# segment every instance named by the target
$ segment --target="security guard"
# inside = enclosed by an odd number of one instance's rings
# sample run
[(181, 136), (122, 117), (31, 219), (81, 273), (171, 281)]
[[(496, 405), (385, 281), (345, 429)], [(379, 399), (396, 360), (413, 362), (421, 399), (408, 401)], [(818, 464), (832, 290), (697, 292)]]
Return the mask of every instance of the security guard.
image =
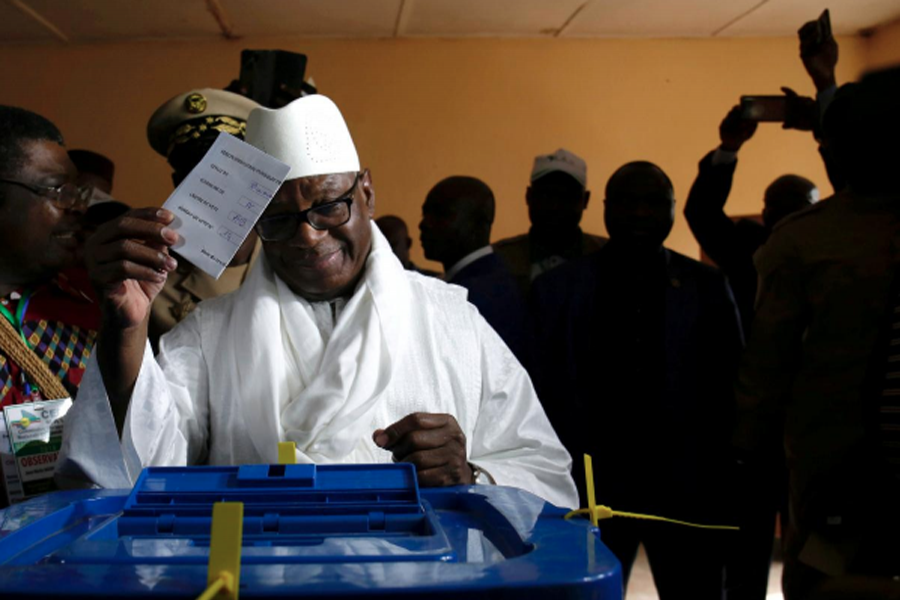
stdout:
[[(216, 89), (197, 89), (176, 96), (159, 107), (150, 119), (147, 130), (148, 140), (154, 150), (166, 158), (173, 170), (171, 177), (176, 188), (204, 156), (221, 131), (243, 139), (246, 132), (246, 121), (250, 112), (259, 106), (256, 102), (238, 94)], [(238, 288), (246, 277), (261, 247), (255, 233), (251, 233), (239, 249), (218, 281), (182, 258), (176, 271), (169, 274), (164, 288), (154, 301), (149, 327), (151, 343), (156, 351), (160, 337), (188, 315), (200, 301), (226, 294)]]

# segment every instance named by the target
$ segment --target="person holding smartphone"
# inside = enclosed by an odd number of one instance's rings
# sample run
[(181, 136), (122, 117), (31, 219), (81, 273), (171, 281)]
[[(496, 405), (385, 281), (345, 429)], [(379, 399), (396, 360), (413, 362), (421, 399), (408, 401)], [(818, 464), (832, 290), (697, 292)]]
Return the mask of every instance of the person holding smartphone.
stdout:
[(756, 292), (756, 272), (753, 262), (753, 255), (765, 242), (774, 226), (787, 216), (818, 201), (819, 191), (813, 182), (799, 175), (787, 174), (780, 176), (766, 188), (762, 201), (761, 222), (745, 218), (735, 221), (727, 216), (724, 209), (731, 189), (740, 149), (752, 138), (757, 128), (757, 122), (743, 118), (741, 108), (735, 105), (722, 121), (719, 128), (720, 145), (701, 160), (698, 175), (692, 187), (685, 206), (684, 213), (690, 227), (701, 248), (729, 278), (740, 310), (745, 331), (749, 331), (753, 315), (753, 304)]
[(843, 575), (857, 575), (887, 580), (900, 578), (900, 512), (900, 387), (897, 383), (900, 303), (900, 190), (895, 173), (900, 157), (895, 141), (900, 134), (900, 119), (895, 100), (900, 90), (900, 68), (868, 75), (857, 86), (839, 91), (824, 117), (824, 136), (848, 185), (829, 198), (782, 223), (754, 258), (760, 276), (754, 324), (736, 384), (739, 414), (735, 441), (749, 464), (761, 464), (783, 448), (787, 461), (791, 520), (784, 534), (784, 595), (787, 600), (807, 599)]

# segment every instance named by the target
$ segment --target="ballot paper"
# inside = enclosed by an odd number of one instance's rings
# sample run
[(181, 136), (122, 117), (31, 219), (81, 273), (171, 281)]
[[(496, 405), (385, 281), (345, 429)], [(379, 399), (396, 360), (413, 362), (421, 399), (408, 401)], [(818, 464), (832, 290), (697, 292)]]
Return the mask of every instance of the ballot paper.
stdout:
[(163, 206), (175, 215), (175, 221), (169, 226), (183, 238), (173, 248), (181, 256), (216, 279), (221, 275), (289, 173), (289, 166), (231, 135), (222, 132), (205, 156), (176, 189)]

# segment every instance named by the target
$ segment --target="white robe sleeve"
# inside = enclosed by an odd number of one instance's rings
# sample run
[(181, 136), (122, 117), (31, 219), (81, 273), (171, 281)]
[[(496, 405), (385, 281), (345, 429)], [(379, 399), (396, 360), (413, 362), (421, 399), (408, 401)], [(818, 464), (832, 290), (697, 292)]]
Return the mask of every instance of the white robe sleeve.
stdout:
[(517, 487), (533, 493), (558, 506), (570, 508), (578, 508), (578, 494), (570, 473), (572, 461), (569, 454), (556, 435), (539, 401), (528, 374), (498, 335), (479, 314), (474, 317), (481, 343), (482, 397), (473, 437), (470, 441), (470, 462), (487, 473), (496, 484)]
[(207, 367), (202, 354), (198, 310), (162, 338), (159, 359), (154, 358), (148, 341), (126, 417), (121, 440), (118, 435), (105, 387), (96, 360), (89, 364), (77, 398), (65, 419), (63, 443), (57, 469), (57, 480), (66, 485), (85, 479), (102, 488), (131, 488), (145, 466), (178, 466), (203, 462), (207, 457), (208, 425), (208, 386)]

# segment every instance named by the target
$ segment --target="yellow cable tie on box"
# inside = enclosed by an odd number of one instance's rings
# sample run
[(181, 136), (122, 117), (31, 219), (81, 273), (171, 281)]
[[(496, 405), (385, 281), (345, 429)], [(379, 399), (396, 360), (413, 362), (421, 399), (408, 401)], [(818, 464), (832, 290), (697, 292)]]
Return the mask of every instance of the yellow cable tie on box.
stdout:
[(196, 600), (213, 600), (218, 595), (220, 591), (224, 591), (224, 594), (230, 594), (233, 589), (234, 591), (234, 578), (229, 572), (221, 572), (219, 576)]
[(614, 510), (606, 506), (596, 504), (592, 464), (592, 459), (590, 455), (584, 454), (585, 475), (589, 507), (571, 511), (564, 516), (565, 520), (578, 515), (588, 515), (592, 524), (596, 527), (600, 519), (608, 519), (614, 517), (620, 517), (665, 522), (695, 528), (719, 530), (731, 530), (736, 531), (741, 528), (734, 526), (713, 525), (697, 524), (658, 516)]
[[(739, 530), (740, 528), (736, 526), (710, 525), (692, 523), (658, 516), (627, 512), (614, 510), (606, 506), (600, 505), (596, 505), (594, 515), (598, 519), (606, 519), (614, 517), (621, 517), (665, 522), (694, 528), (724, 530)], [(579, 515), (591, 515), (591, 510), (586, 508), (571, 511), (565, 515), (564, 519), (569, 519), (574, 516)]]
[(296, 464), (296, 446), (295, 442), (278, 442), (278, 464), (287, 465)]
[(196, 600), (211, 600), (215, 598), (222, 600), (238, 600), (239, 596), (243, 519), (243, 502), (220, 502), (213, 505), (207, 585), (207, 589)]

